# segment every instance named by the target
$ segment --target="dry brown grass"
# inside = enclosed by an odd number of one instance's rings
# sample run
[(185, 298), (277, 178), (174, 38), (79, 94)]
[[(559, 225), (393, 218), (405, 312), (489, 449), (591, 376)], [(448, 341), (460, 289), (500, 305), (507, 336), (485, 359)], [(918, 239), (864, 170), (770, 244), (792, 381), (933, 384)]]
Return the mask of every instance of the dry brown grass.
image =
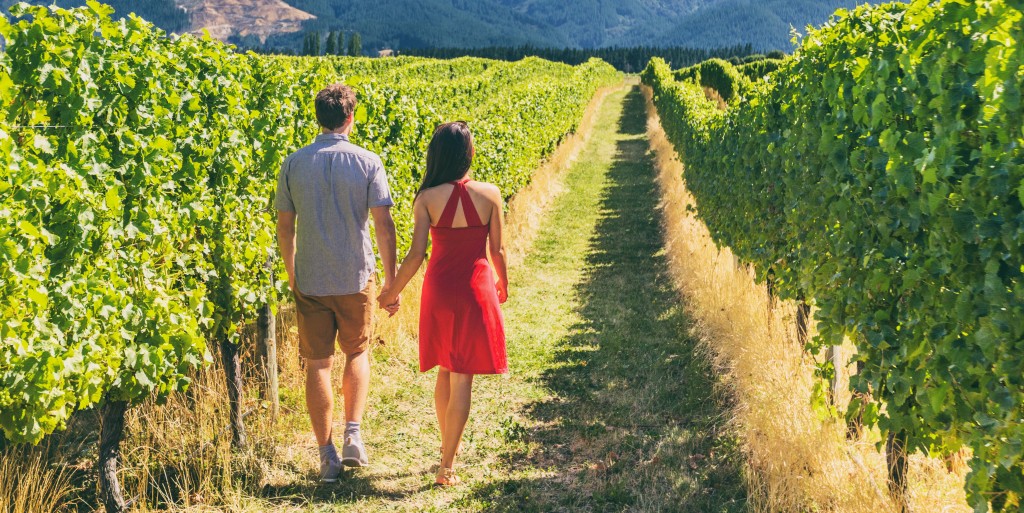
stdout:
[[(645, 88), (649, 118), (648, 135), (659, 176), (665, 215), (663, 222), (668, 238), (667, 247), (671, 269), (694, 320), (695, 333), (723, 373), (736, 401), (735, 415), (747, 460), (751, 510), (764, 512), (825, 511), (856, 513), (874, 513), (896, 510), (885, 494), (885, 457), (876, 447), (878, 433), (868, 433), (861, 441), (848, 442), (843, 420), (817, 414), (811, 407), (814, 363), (796, 341), (794, 304), (780, 303), (771, 311), (765, 287), (756, 285), (749, 269), (738, 265), (728, 248), (717, 249), (705, 226), (686, 209), (694, 203), (683, 182), (683, 167), (662, 128), (650, 98), (650, 90)], [(913, 512), (969, 512), (962, 489), (963, 468), (950, 472), (942, 461), (915, 454), (911, 459), (910, 480), (910, 504)]]
[(719, 110), (728, 110), (728, 104), (722, 97), (718, 91), (710, 87), (701, 87), (707, 99), (715, 103)]
[[(173, 395), (163, 404), (149, 402), (128, 411), (126, 425), (127, 436), (122, 445), (121, 469), (119, 474), (125, 497), (137, 510), (164, 509), (168, 507), (200, 508), (213, 504), (236, 504), (241, 494), (259, 487), (276, 460), (274, 432), (268, 406), (254, 400), (246, 401), (243, 412), (246, 416), (248, 443), (245, 449), (232, 449), (228, 422), (228, 409), (226, 385), (220, 359), (198, 372), (188, 392)], [(256, 388), (251, 381), (246, 385)]]
[(0, 512), (9, 513), (50, 513), (70, 509), (77, 488), (73, 485), (71, 472), (65, 467), (60, 465), (52, 466), (47, 463), (46, 448), (14, 448), (0, 451)]

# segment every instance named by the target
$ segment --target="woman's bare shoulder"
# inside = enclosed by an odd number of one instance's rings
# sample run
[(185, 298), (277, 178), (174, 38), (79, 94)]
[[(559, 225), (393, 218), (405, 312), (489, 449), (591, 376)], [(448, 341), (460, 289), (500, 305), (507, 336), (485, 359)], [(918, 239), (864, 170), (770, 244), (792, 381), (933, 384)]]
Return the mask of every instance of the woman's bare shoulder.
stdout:
[(500, 190), (496, 185), (485, 182), (472, 181), (469, 187), (475, 192), (490, 199), (501, 199), (501, 194)]
[(428, 202), (432, 202), (442, 198), (446, 200), (454, 187), (450, 184), (441, 184), (439, 185), (422, 190), (418, 195), (417, 200), (423, 200)]

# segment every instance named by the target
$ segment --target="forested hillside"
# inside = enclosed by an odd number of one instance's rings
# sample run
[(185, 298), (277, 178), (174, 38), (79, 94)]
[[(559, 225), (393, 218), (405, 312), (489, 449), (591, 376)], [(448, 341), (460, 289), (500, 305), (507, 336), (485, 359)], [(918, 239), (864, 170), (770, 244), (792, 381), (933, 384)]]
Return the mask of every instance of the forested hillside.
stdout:
[(856, 6), (857, 0), (628, 0), (620, 2), (597, 0), (461, 0), (447, 1), (435, 0), (382, 2), (366, 0), (285, 0), (290, 4), (319, 17), (309, 26), (316, 29), (345, 28), (361, 32), (368, 47), (464, 47), (532, 45), (536, 46), (589, 48), (654, 44), (691, 46), (708, 48), (750, 43), (758, 50), (791, 49), (791, 26), (801, 30), (808, 24), (821, 25), (837, 8)]
[[(379, 49), (515, 47), (579, 48), (630, 47), (655, 45), (713, 48), (750, 44), (758, 51), (791, 50), (792, 27), (801, 32), (808, 24), (821, 25), (836, 9), (854, 7), (858, 0), (630, 0), (618, 2), (599, 0), (400, 0), (383, 1), (361, 0), (285, 0), (288, 4), (317, 17), (304, 25), (307, 32), (352, 31), (362, 34), (364, 49), (369, 52)], [(187, 15), (180, 7), (180, 0), (107, 0), (121, 16), (134, 11), (167, 31), (183, 31), (192, 28)], [(268, 42), (271, 48), (296, 51), (302, 46), (303, 33), (272, 35)], [(63, 7), (84, 5), (85, 0), (30, 0), (35, 4), (56, 4)], [(0, 4), (5, 10), (17, 0), (0, 0)], [(219, 0), (209, 0), (206, 4), (215, 11)]]
[(818, 26), (828, 19), (838, 8), (850, 8), (863, 3), (876, 3), (853, 0), (720, 0), (709, 2), (702, 8), (678, 20), (672, 29), (662, 34), (659, 40), (666, 45), (683, 45), (709, 48), (744, 43), (750, 43), (760, 50), (771, 49), (791, 50), (792, 28), (804, 35), (806, 25)]

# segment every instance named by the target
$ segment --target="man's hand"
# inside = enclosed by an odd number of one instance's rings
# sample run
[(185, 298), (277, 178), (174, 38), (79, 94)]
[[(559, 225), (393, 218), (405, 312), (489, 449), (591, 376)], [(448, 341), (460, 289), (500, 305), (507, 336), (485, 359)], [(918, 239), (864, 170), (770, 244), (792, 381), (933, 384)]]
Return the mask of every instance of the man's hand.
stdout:
[(293, 293), (297, 293), (297, 287), (295, 278), (293, 275), (289, 275), (288, 281), (289, 283), (289, 288)]
[(389, 313), (389, 317), (393, 316), (400, 310), (400, 296), (394, 293), (390, 287), (386, 286), (385, 287), (377, 299), (379, 308), (383, 309)]

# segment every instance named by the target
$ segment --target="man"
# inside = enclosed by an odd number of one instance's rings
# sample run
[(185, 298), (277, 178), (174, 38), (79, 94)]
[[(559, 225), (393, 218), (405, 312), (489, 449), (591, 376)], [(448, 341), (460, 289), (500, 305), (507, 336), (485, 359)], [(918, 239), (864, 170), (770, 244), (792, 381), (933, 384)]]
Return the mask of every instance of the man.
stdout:
[[(369, 464), (360, 431), (360, 424), (365, 408), (370, 375), (369, 342), (375, 293), (374, 281), (376, 262), (370, 238), (368, 218), (372, 213), (377, 243), (384, 269), (385, 288), (394, 280), (396, 269), (396, 236), (390, 208), (393, 204), (382, 162), (377, 155), (349, 142), (356, 105), (356, 93), (348, 86), (336, 83), (318, 93), (315, 103), (316, 117), (323, 131), (313, 143), (297, 151), (285, 160), (279, 176), (276, 200), (278, 241), (296, 303), (300, 355), (306, 359), (306, 404), (320, 451), (320, 479), (324, 482), (336, 482), (344, 466), (361, 467)], [(335, 340), (345, 356), (343, 391), (346, 423), (341, 458), (337, 452), (333, 435), (333, 392), (331, 388), (331, 372), (335, 351)]]

